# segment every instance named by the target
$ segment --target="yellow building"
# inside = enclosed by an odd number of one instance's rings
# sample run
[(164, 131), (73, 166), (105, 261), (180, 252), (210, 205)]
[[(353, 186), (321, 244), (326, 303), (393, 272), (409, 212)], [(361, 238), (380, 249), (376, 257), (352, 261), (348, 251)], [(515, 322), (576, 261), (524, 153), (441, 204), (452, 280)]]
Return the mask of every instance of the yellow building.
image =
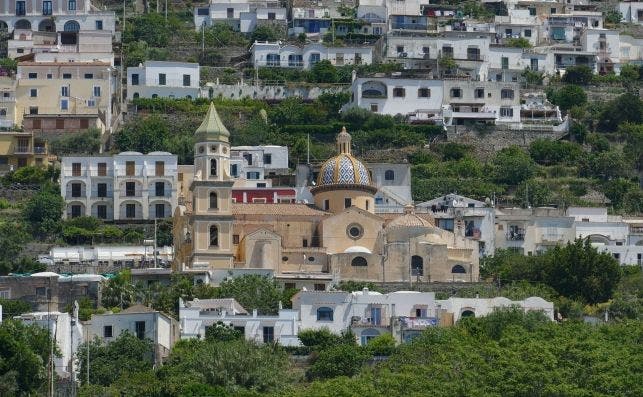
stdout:
[(10, 131), (0, 131), (0, 174), (26, 166), (33, 166), (38, 165), (45, 166), (49, 165), (49, 156), (47, 143), (43, 140), (34, 137), (33, 133)]
[(229, 174), (229, 135), (211, 104), (206, 117), (196, 133), (194, 179), (186, 197), (180, 198), (174, 222), (175, 270), (203, 270), (226, 269), (243, 272), (255, 269), (269, 270), (288, 288), (326, 289), (328, 285), (343, 280), (406, 283), (441, 281), (479, 281), (478, 242), (464, 238), (464, 224), (456, 224), (455, 233), (437, 228), (432, 217), (427, 214), (416, 214), (412, 206), (407, 207), (404, 214), (376, 214), (374, 203), (375, 188), (365, 165), (351, 155), (351, 137), (344, 127), (337, 137), (337, 155), (323, 164), (316, 185), (311, 190), (316, 205), (299, 203), (259, 204), (233, 203), (230, 195), (232, 184)]

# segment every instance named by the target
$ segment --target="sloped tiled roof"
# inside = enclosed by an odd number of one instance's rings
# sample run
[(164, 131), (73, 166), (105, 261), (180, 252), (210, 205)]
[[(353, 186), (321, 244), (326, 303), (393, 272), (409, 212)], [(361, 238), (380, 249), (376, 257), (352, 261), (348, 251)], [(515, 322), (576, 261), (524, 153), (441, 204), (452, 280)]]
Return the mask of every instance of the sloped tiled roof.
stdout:
[(227, 142), (230, 135), (228, 130), (223, 123), (213, 103), (211, 102), (206, 115), (203, 121), (196, 131), (195, 134), (198, 142), (209, 141), (222, 141)]
[(296, 216), (325, 216), (330, 214), (328, 213), (305, 204), (279, 203), (272, 204), (256, 203), (232, 203), (232, 209), (233, 215), (278, 215), (285, 216), (289, 215)]

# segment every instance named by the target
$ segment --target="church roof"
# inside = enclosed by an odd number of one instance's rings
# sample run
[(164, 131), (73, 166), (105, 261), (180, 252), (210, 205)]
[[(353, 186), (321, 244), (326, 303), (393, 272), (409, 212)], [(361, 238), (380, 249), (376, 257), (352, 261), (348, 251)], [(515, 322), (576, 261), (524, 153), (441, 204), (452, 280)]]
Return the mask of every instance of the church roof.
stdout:
[(197, 142), (202, 141), (221, 141), (228, 142), (230, 134), (229, 132), (223, 123), (213, 103), (211, 102), (206, 115), (203, 121), (194, 134), (197, 138)]
[(322, 216), (329, 215), (327, 212), (319, 210), (315, 208), (305, 204), (279, 203), (271, 204), (265, 203), (232, 203), (232, 212), (234, 216), (243, 215), (275, 215), (286, 216), (290, 215), (297, 216)]
[(405, 227), (434, 227), (434, 221), (430, 220), (419, 214), (416, 214), (411, 206), (407, 206), (405, 209), (405, 214), (398, 217), (394, 219), (387, 224), (386, 228)]

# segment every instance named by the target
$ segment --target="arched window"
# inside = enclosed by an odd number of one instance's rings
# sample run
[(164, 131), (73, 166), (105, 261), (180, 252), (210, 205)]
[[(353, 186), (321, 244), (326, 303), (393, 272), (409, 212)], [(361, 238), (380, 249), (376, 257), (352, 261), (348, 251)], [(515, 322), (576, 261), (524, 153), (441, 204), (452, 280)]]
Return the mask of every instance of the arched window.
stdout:
[(471, 317), (475, 317), (475, 313), (471, 310), (464, 310), (461, 314), (461, 318)]
[(217, 247), (218, 245), (218, 227), (215, 225), (211, 225), (210, 228), (209, 232), (210, 234), (210, 246), (213, 247)]
[(210, 192), (209, 197), (209, 208), (212, 209), (217, 209), (218, 207), (218, 203), (217, 196), (216, 192)]
[(453, 265), (451, 272), (455, 274), (464, 274), (466, 273), (466, 269), (461, 265), (455, 265), (454, 267)]
[(140, 97), (139, 93), (134, 93), (133, 96), (134, 99), (138, 99)]
[(317, 309), (317, 321), (333, 321), (333, 311), (331, 308), (327, 307), (321, 307)]
[(217, 163), (216, 159), (211, 159), (210, 162), (210, 175), (212, 176), (216, 176), (217, 174)]
[(411, 259), (411, 275), (414, 276), (423, 276), (423, 258), (417, 255), (413, 255)]
[(370, 340), (375, 338), (380, 335), (379, 331), (375, 329), (370, 328), (362, 331), (360, 338), (361, 345), (363, 346), (367, 345)]
[(364, 257), (358, 256), (356, 257), (354, 257), (351, 262), (351, 266), (366, 266), (368, 265), (367, 261)]
[(385, 173), (385, 179), (386, 181), (390, 181), (394, 180), (394, 171), (392, 170), (386, 170)]
[(65, 23), (64, 28), (63, 30), (66, 32), (77, 32), (80, 30), (80, 26), (78, 22), (72, 20)]
[(31, 24), (28, 20), (22, 19), (16, 22), (14, 26), (15, 26), (15, 29), (24, 29), (26, 30), (31, 29)]
[(154, 98), (158, 98), (158, 94), (153, 94), (152, 96), (153, 100)]

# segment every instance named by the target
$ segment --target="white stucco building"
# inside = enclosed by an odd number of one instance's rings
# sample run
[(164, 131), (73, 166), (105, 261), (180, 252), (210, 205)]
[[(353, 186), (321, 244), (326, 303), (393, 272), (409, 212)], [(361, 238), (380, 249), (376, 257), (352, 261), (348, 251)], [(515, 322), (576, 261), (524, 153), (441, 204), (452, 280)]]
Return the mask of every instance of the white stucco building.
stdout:
[(218, 23), (225, 23), (229, 25), (236, 31), (244, 33), (250, 33), (254, 31), (257, 26), (268, 25), (276, 25), (285, 29), (287, 22), (287, 12), (286, 8), (280, 6), (279, 1), (273, 0), (211, 0), (207, 6), (199, 6), (194, 8), (194, 25), (198, 31), (204, 26), (211, 26)]
[(145, 63), (135, 67), (129, 67), (127, 70), (127, 99), (130, 100), (137, 98), (154, 98), (158, 97), (167, 98), (198, 98), (200, 90), (200, 71), (199, 64), (195, 63), (179, 62), (157, 61), (145, 61)]
[(328, 47), (323, 44), (315, 43), (308, 44), (301, 47), (289, 44), (283, 44), (279, 42), (256, 42), (250, 47), (251, 61), (255, 68), (260, 67), (287, 67), (309, 69), (321, 60), (329, 60), (334, 66), (355, 65), (370, 65), (373, 61), (373, 47), (369, 46)]
[(237, 146), (231, 147), (230, 154), (230, 176), (242, 183), (235, 183), (236, 186), (253, 187), (272, 187), (270, 177), (287, 174), (289, 169), (288, 164), (288, 148), (284, 146), (270, 145), (258, 145), (256, 146)]
[(105, 343), (110, 343), (120, 336), (124, 332), (128, 332), (140, 339), (149, 339), (153, 342), (155, 349), (155, 355), (154, 360), (155, 364), (159, 364), (161, 360), (169, 355), (171, 349), (179, 338), (180, 334), (178, 322), (171, 317), (142, 305), (134, 305), (122, 311), (112, 314), (94, 314), (90, 320), (84, 324), (87, 329), (87, 335), (90, 340), (98, 339)]
[(625, 2), (618, 2), (618, 9), (622, 16), (622, 22), (638, 24), (643, 24), (643, 2), (633, 1), (629, 1)]
[(112, 156), (99, 156), (65, 157), (61, 158), (61, 194), (67, 203), (63, 217), (68, 218), (80, 216), (90, 216), (109, 221), (151, 220), (157, 218), (171, 217), (177, 204), (177, 157), (167, 152), (152, 152), (146, 155), (136, 152), (125, 152)]

